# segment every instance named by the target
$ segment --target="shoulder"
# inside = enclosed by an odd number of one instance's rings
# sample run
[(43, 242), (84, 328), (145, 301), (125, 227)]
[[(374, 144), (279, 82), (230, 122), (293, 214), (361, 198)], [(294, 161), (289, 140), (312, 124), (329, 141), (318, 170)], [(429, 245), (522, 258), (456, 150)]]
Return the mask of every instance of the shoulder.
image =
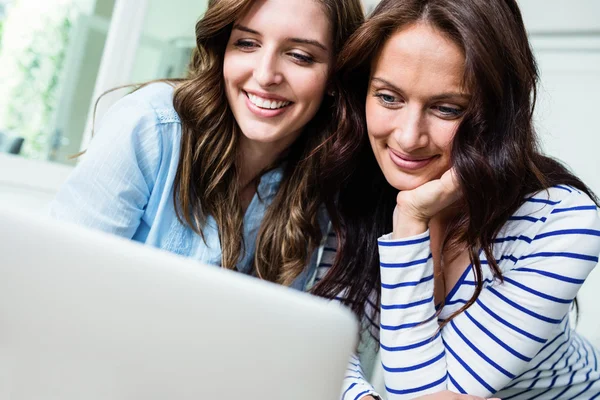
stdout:
[(316, 278), (315, 283), (316, 283), (323, 279), (333, 265), (336, 257), (338, 245), (337, 240), (337, 236), (330, 225), (326, 231), (327, 232), (323, 242), (319, 249), (319, 260), (316, 274)]
[(181, 123), (180, 119), (173, 105), (173, 97), (175, 88), (172, 84), (165, 82), (155, 82), (142, 87), (122, 99), (116, 103), (115, 107), (129, 108), (137, 111), (137, 116), (144, 115), (153, 119), (156, 124), (171, 123)]
[(587, 194), (575, 188), (559, 185), (527, 196), (521, 206), (503, 227), (495, 242), (501, 252), (517, 258), (531, 257), (531, 254), (562, 254), (571, 253), (586, 254), (586, 258), (595, 260), (600, 252), (600, 218), (597, 205)]
[(180, 120), (173, 106), (173, 86), (166, 83), (154, 83), (143, 87), (122, 98), (113, 105), (109, 109), (99, 122), (90, 143), (82, 159), (91, 169), (98, 168), (107, 162), (116, 165), (135, 167), (139, 168), (148, 182), (153, 180), (164, 165), (171, 166), (177, 162), (181, 138), (181, 125)]
[(98, 124), (90, 148), (107, 146), (111, 148), (119, 147), (131, 148), (137, 152), (148, 152), (152, 153), (154, 148), (171, 147), (180, 141), (181, 131), (181, 121), (174, 108), (173, 103), (174, 87), (170, 84), (162, 82), (147, 85), (125, 96), (112, 105)]
[(123, 97), (113, 104), (102, 118), (99, 124), (99, 130), (102, 130), (107, 125), (111, 126), (111, 130), (115, 130), (114, 124), (131, 128), (135, 127), (146, 130), (168, 124), (181, 124), (180, 118), (174, 108), (173, 103), (174, 88), (171, 84), (164, 82), (159, 82), (146, 85)]
[(561, 214), (565, 215), (576, 220), (580, 220), (580, 223), (593, 226), (598, 224), (600, 220), (597, 206), (591, 198), (585, 193), (575, 188), (568, 186), (558, 185), (526, 196), (522, 205), (508, 221), (527, 223), (539, 223), (544, 224), (559, 219)]

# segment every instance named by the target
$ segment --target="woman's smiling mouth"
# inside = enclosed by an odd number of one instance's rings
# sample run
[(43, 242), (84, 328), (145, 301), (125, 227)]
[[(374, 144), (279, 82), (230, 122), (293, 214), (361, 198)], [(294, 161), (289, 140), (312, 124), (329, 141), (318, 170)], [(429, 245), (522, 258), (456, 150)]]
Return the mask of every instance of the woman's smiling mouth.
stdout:
[(258, 107), (264, 109), (279, 109), (287, 106), (291, 104), (290, 101), (271, 99), (264, 98), (257, 95), (251, 93), (245, 92), (246, 95), (251, 102)]
[(247, 108), (255, 115), (262, 118), (270, 118), (279, 116), (289, 110), (294, 103), (282, 97), (278, 96), (268, 95), (268, 97), (254, 93), (243, 91), (245, 95)]
[(410, 170), (417, 170), (422, 168), (428, 165), (428, 164), (439, 156), (426, 157), (428, 158), (407, 156), (397, 152), (392, 149), (388, 147), (388, 151), (390, 158), (394, 164), (403, 169)]

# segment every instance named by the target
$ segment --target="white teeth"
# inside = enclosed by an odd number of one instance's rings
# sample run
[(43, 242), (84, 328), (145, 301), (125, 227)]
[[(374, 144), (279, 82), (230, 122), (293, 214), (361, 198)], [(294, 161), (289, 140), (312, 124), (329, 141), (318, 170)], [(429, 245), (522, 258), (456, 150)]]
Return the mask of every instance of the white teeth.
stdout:
[(288, 101), (282, 101), (268, 100), (249, 93), (247, 95), (251, 102), (258, 107), (265, 109), (276, 109), (283, 108), (291, 103)]

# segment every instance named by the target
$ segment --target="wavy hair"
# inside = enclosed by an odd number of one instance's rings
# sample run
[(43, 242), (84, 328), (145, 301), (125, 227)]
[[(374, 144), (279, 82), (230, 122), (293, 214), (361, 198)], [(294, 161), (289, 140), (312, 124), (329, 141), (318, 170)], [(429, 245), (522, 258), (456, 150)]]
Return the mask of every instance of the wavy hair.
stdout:
[(465, 56), (464, 86), (470, 89), (472, 98), (453, 140), (451, 157), (463, 195), (465, 213), (451, 221), (442, 249), (457, 248), (458, 244), (466, 244), (476, 280), (476, 287), (472, 298), (446, 322), (472, 305), (482, 291), (482, 269), (478, 254), (483, 251), (495, 276), (502, 280), (502, 273), (493, 255), (494, 239), (512, 214), (523, 204), (526, 195), (559, 184), (567, 184), (585, 192), (598, 204), (597, 199), (588, 187), (559, 162), (541, 154), (532, 120), (535, 106), (538, 71), (516, 0), (382, 0), (365, 24), (355, 32), (339, 56), (338, 72), (343, 88), (336, 107), (339, 124), (331, 145), (335, 150), (323, 170), (326, 175), (321, 178), (332, 190), (340, 189), (339, 202), (327, 201), (338, 240), (338, 254), (329, 273), (314, 290), (317, 295), (334, 298), (341, 290), (347, 290), (347, 303), (362, 319), (368, 297), (374, 293), (379, 296), (380, 277), (377, 238), (392, 231), (392, 217), (397, 191), (387, 183), (374, 157), (369, 144), (364, 112), (371, 67), (386, 40), (397, 31), (413, 23), (424, 22), (435, 28), (461, 48)]
[[(244, 217), (240, 198), (238, 154), (238, 143), (241, 132), (227, 101), (223, 76), (223, 65), (225, 50), (233, 25), (252, 5), (253, 0), (211, 0), (204, 16), (196, 25), (196, 48), (193, 54), (188, 77), (177, 84), (174, 95), (174, 106), (182, 121), (182, 136), (180, 158), (174, 185), (174, 201), (179, 219), (200, 235), (209, 215), (216, 219), (222, 250), (222, 267), (233, 270), (245, 250), (242, 237)], [(303, 271), (312, 253), (320, 244), (322, 235), (318, 221), (319, 208), (323, 201), (317, 183), (319, 167), (329, 149), (325, 143), (330, 136), (332, 97), (326, 96), (315, 116), (305, 128), (303, 133), (286, 154), (284, 175), (278, 191), (263, 220), (258, 234), (254, 265), (256, 275), (267, 280), (288, 285)], [(343, 44), (363, 21), (363, 12), (358, 0), (313, 0), (319, 3), (330, 18), (334, 41), (334, 55), (337, 55)], [(336, 83), (333, 79), (329, 84), (336, 88)]]

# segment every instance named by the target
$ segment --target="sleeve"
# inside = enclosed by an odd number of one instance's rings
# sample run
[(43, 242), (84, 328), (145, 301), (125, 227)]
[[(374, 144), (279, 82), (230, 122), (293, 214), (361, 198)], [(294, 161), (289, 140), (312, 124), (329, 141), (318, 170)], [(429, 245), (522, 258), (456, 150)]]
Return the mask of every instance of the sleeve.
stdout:
[[(342, 389), (341, 400), (359, 400), (369, 395), (375, 398), (380, 398), (370, 383), (366, 379), (360, 363), (360, 359), (356, 355), (352, 355), (349, 361), (345, 376), (343, 382)], [(317, 270), (315, 283), (319, 282), (326, 274), (331, 266), (336, 254), (337, 246), (336, 235), (330, 232), (327, 237), (326, 242), (322, 250), (322, 255)], [(339, 301), (343, 295), (342, 293), (336, 300)]]
[(379, 399), (380, 397), (376, 392), (373, 387), (366, 379), (362, 370), (359, 359), (356, 355), (352, 355), (343, 381), (341, 400), (359, 400), (369, 395)]
[(533, 237), (518, 237), (525, 247), (519, 254), (503, 254), (501, 258), (515, 263), (504, 275), (504, 282), (497, 282), (485, 287), (476, 301), (470, 308), (453, 319), (439, 331), (433, 295), (433, 268), (429, 233), (401, 240), (388, 240), (384, 237), (379, 242), (382, 284), (381, 325), (381, 354), (388, 399), (412, 398), (448, 389), (456, 392), (488, 397), (505, 387), (514, 379), (527, 371), (533, 358), (542, 351), (564, 351), (560, 340), (558, 325), (566, 322), (570, 306), (580, 287), (597, 263), (600, 250), (600, 221), (596, 207), (586, 195), (573, 192), (559, 203), (546, 202), (555, 206), (541, 219), (524, 217), (521, 223), (539, 223), (541, 227)]
[(159, 126), (153, 109), (126, 96), (118, 102), (109, 110), (85, 153), (81, 156), (81, 160), (58, 193), (50, 207), (50, 215), (58, 219), (129, 238), (133, 237), (139, 225), (155, 181), (161, 157), (161, 138), (158, 131)]

